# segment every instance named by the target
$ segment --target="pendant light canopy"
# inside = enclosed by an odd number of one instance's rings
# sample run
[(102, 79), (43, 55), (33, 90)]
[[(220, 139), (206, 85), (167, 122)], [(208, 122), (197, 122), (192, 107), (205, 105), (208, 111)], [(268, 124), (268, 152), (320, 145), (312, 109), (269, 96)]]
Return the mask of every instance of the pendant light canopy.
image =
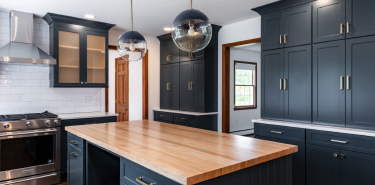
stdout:
[(147, 51), (147, 43), (145, 39), (139, 32), (135, 31), (133, 31), (133, 5), (132, 0), (131, 1), (131, 31), (126, 32), (121, 35), (118, 40), (117, 49), (121, 57), (126, 60), (130, 62), (134, 61), (138, 61), (142, 59), (145, 55)]
[(212, 27), (207, 16), (200, 11), (192, 8), (192, 0), (191, 1), (191, 9), (186, 10), (180, 13), (175, 19), (172, 26), (172, 38), (177, 47), (182, 50), (188, 52), (196, 52), (201, 50), (205, 48), (209, 43), (212, 37)]

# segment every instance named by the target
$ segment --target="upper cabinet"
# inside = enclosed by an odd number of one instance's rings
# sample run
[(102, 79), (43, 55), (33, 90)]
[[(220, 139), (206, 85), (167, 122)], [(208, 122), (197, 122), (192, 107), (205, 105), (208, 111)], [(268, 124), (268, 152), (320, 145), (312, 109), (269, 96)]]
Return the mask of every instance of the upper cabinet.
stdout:
[(287, 47), (302, 45), (311, 43), (311, 6), (305, 6), (293, 9), (282, 12), (278, 12), (263, 16), (262, 17), (262, 50), (266, 50)]
[(66, 16), (48, 13), (43, 18), (50, 26), (50, 51), (52, 56), (57, 59), (57, 65), (51, 67), (51, 87), (108, 87), (108, 30), (114, 26), (113, 24), (102, 23), (93, 21)]
[(347, 38), (358, 37), (369, 35), (374, 35), (375, 33), (375, 20), (374, 22), (375, 16), (375, 1), (371, 0), (346, 0), (346, 10), (347, 32), (346, 36)]
[(160, 57), (161, 55), (160, 62), (161, 64), (165, 64), (176, 63), (180, 62), (180, 52), (179, 48), (175, 45), (173, 41), (170, 40), (168, 41), (161, 42), (160, 51), (161, 49)]

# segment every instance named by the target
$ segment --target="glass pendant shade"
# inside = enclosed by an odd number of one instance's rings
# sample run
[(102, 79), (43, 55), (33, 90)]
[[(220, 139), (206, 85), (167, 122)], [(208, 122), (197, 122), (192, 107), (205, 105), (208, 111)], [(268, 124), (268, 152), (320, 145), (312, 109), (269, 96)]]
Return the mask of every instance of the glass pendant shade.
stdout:
[(212, 27), (207, 16), (199, 10), (192, 9), (188, 9), (180, 13), (175, 19), (172, 26), (172, 38), (177, 47), (182, 50), (188, 52), (197, 52), (205, 48), (209, 43), (212, 37)]
[(147, 43), (145, 39), (139, 32), (135, 31), (129, 31), (124, 33), (119, 37), (117, 47), (118, 52), (122, 58), (130, 62), (137, 61), (141, 60), (145, 55), (147, 51)]

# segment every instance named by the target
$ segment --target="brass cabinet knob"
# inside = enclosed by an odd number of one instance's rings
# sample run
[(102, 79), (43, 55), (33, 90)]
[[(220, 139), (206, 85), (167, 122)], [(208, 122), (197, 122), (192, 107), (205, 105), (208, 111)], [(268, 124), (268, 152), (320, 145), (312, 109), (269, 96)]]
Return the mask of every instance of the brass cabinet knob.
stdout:
[(338, 154), (336, 153), (333, 154), (334, 157), (338, 157)]
[(340, 158), (342, 159), (346, 156), (344, 154), (340, 154)]

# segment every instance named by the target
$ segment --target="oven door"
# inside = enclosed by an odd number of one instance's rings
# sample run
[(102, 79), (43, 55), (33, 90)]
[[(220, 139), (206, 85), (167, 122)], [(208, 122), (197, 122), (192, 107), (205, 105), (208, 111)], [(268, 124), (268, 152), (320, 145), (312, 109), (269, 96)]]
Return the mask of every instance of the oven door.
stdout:
[(8, 180), (23, 177), (41, 174), (60, 170), (60, 143), (61, 141), (60, 128), (49, 128), (47, 129), (41, 129), (20, 131), (6, 132), (0, 133), (0, 181)]

